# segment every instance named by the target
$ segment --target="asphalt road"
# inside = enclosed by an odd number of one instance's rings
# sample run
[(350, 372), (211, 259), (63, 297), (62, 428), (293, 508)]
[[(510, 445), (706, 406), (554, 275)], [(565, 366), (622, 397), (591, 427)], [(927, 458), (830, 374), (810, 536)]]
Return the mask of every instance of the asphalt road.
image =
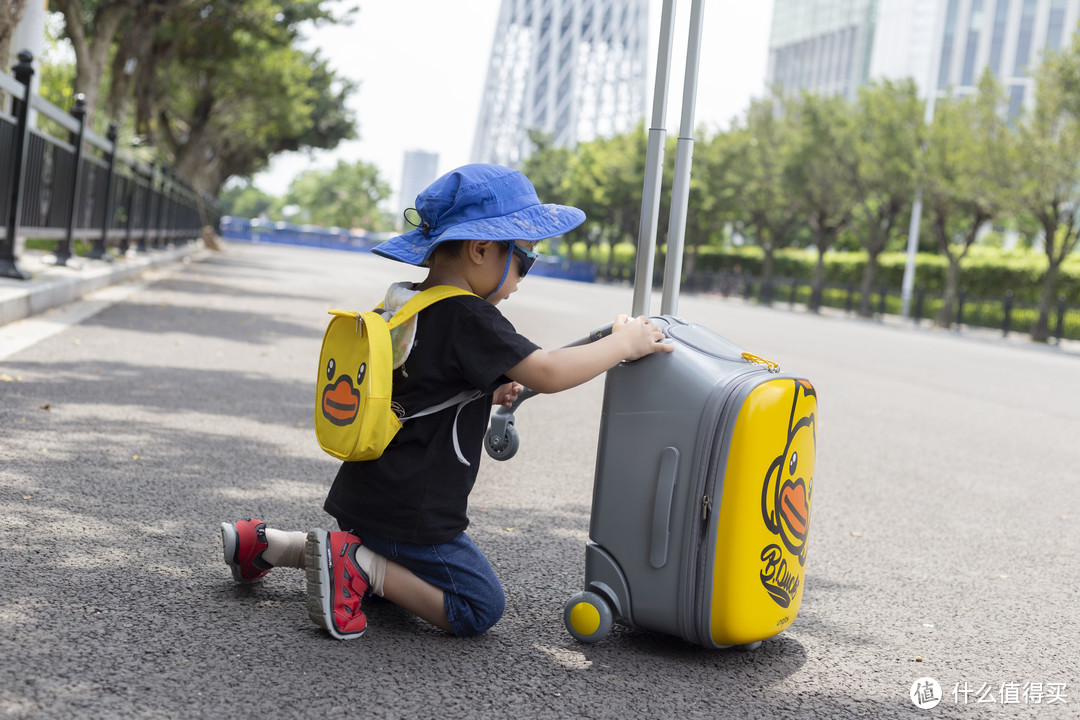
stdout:
[[(303, 573), (276, 569), (258, 586), (237, 587), (222, 560), (218, 524), (251, 515), (287, 530), (329, 525), (320, 507), (336, 466), (316, 445), (311, 425), (315, 364), (328, 308), (372, 306), (391, 280), (419, 278), (419, 271), (366, 255), (285, 247), (233, 245), (226, 252), (157, 272), (125, 298), (0, 360), (0, 716), (16, 718), (334, 717), (423, 718), (707, 718), (1080, 717), (1080, 386), (1080, 357), (1056, 350), (749, 305), (717, 298), (683, 297), (679, 313), (814, 381), (819, 394), (818, 455), (803, 607), (793, 627), (753, 651), (707, 651), (666, 636), (620, 626), (596, 646), (580, 645), (561, 626), (563, 603), (581, 588), (602, 382), (530, 401), (517, 413), (522, 449), (511, 463), (485, 461), (471, 501), (472, 536), (488, 553), (508, 592), (507, 615), (479, 639), (450, 638), (388, 604), (368, 604), (369, 632), (355, 642), (332, 641), (306, 618)], [(550, 348), (573, 340), (630, 308), (631, 289), (530, 278), (502, 308), (521, 331)], [(921, 676), (937, 679), (944, 699), (931, 711), (915, 707), (908, 693)]]

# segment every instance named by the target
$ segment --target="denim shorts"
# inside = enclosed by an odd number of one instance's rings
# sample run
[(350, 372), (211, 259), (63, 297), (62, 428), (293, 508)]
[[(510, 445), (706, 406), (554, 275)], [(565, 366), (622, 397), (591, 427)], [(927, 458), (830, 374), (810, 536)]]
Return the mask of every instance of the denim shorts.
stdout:
[(406, 568), (425, 581), (443, 590), (445, 608), (449, 625), (456, 636), (480, 635), (494, 625), (502, 616), (505, 606), (504, 591), (487, 558), (468, 536), (463, 532), (449, 542), (433, 545), (415, 544), (385, 539), (369, 534), (358, 533), (363, 544), (377, 554)]

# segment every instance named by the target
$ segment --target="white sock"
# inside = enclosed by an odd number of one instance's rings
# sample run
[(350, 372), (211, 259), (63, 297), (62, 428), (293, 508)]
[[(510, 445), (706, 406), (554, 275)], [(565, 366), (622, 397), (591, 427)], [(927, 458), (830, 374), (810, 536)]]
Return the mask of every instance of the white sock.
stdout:
[(381, 597), (384, 595), (384, 584), (387, 561), (385, 557), (376, 554), (362, 544), (356, 551), (356, 562), (368, 577), (370, 588), (373, 593)]
[(265, 533), (268, 545), (263, 554), (263, 559), (275, 567), (304, 568), (304, 550), (307, 534), (303, 532), (290, 532), (266, 528)]

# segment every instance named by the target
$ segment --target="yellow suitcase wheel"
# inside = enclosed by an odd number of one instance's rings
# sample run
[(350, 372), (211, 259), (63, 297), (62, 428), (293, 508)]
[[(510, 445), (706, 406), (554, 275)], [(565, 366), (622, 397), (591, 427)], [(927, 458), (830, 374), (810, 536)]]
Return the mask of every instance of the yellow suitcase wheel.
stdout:
[(604, 638), (610, 630), (613, 623), (613, 615), (611, 609), (606, 600), (599, 595), (589, 591), (584, 591), (573, 596), (566, 604), (563, 619), (568, 632), (577, 640), (584, 643), (595, 643)]

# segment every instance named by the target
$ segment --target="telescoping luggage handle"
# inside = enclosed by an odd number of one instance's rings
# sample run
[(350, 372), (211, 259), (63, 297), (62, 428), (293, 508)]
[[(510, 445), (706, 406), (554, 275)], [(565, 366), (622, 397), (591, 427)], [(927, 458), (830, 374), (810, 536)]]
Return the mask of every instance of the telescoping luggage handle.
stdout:
[[(649, 315), (664, 159), (665, 123), (676, 0), (664, 0), (662, 12), (651, 126), (649, 131), (639, 233), (633, 306), (633, 316)], [(704, 0), (692, 0), (682, 101), (682, 113), (676, 150), (661, 310), (662, 315), (676, 315), (680, 288), (685, 231), (694, 140), (694, 128)]]
[[(675, 0), (663, 1), (651, 125), (649, 130), (638, 244), (632, 318), (650, 314), (650, 301), (664, 159), (665, 129), (672, 42), (674, 33)], [(676, 315), (680, 288), (685, 231), (694, 140), (693, 136), (704, 0), (692, 0), (679, 136), (677, 141), (661, 310), (662, 315)], [(498, 460), (509, 460), (516, 452), (520, 441), (514, 425), (514, 411), (522, 402), (538, 393), (525, 388), (511, 408), (500, 407), (492, 415), (484, 446), (489, 455)], [(590, 343), (611, 333), (610, 323), (566, 347)]]

